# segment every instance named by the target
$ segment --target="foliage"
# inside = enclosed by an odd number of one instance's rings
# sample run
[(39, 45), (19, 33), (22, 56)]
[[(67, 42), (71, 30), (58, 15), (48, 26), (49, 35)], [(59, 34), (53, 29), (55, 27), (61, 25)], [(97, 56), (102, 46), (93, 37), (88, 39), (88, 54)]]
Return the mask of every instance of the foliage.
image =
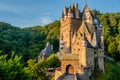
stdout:
[(16, 52), (15, 53), (15, 54), (23, 56), (23, 58), (24, 62), (25, 62), (31, 58), (37, 58), (37, 57), (42, 49), (46, 46), (45, 45), (47, 42), (48, 41), (53, 44), (54, 50), (53, 48), (54, 52), (57, 52), (58, 51), (59, 43), (58, 41), (59, 37), (59, 31), (60, 23), (59, 21), (55, 21), (55, 22), (49, 24), (43, 27), (41, 26), (37, 26), (25, 28), (20, 29), (22, 28), (15, 27), (7, 23), (1, 22), (0, 23), (0, 50), (2, 50), (2, 53), (0, 53), (2, 55), (3, 53), (7, 53), (8, 55), (9, 56), (10, 56), (12, 51)]
[(108, 62), (104, 62), (106, 63), (105, 66), (105, 74), (103, 74), (100, 76), (100, 80), (120, 80), (120, 75), (119, 77), (120, 73), (120, 67), (118, 65), (111, 61), (106, 61)]
[(15, 57), (14, 52), (11, 57), (8, 59), (7, 60), (7, 55), (4, 55), (0, 56), (0, 80), (29, 80), (29, 78), (28, 74), (25, 73), (25, 71), (23, 71), (23, 64), (20, 63), (21, 57), (19, 57), (16, 55)]
[(46, 67), (51, 68), (56, 68), (60, 66), (60, 61), (58, 57), (54, 54), (53, 54), (49, 56), (46, 61)]
[[(0, 23), (0, 56), (1, 54), (0, 61), (0, 80), (18, 80), (18, 78), (21, 80), (28, 80), (26, 79), (35, 80), (49, 80), (49, 78), (46, 74), (45, 71), (45, 67), (55, 67), (60, 66), (58, 65), (60, 61), (58, 59), (55, 55), (47, 60), (46, 61), (42, 60), (40, 60), (37, 64), (36, 60), (32, 60), (38, 57), (40, 51), (45, 47), (45, 45), (47, 42), (48, 41), (53, 44), (54, 48), (54, 52), (56, 52), (58, 51), (59, 41), (58, 43), (59, 35), (59, 31), (60, 23), (59, 21), (55, 21), (55, 22), (49, 24), (43, 27), (41, 26), (37, 26), (25, 28), (20, 29), (22, 28), (15, 27), (7, 23), (1, 22)], [(13, 50), (17, 55), (16, 55), (15, 58), (11, 57), (11, 54)], [(18, 57), (17, 54), (18, 55), (22, 56), (23, 56), (22, 61), (23, 62), (25, 62), (25, 65), (20, 63), (21, 57)], [(7, 53), (8, 56), (1, 56), (5, 53)], [(57, 64), (57, 62), (55, 63), (54, 64), (53, 59), (57, 61), (59, 61)], [(24, 70), (23, 69), (23, 65), (28, 67), (25, 67)], [(52, 60), (50, 63), (47, 61)], [(26, 63), (27, 61), (28, 65)]]
[[(7, 55), (4, 55), (0, 56), (0, 80), (50, 80), (50, 77), (46, 75), (46, 68), (48, 68), (49, 66), (49, 68), (53, 67), (54, 68), (60, 66), (60, 60), (54, 55), (56, 54), (54, 54), (47, 58), (49, 59), (45, 60), (42, 60), (42, 59), (38, 62), (34, 59), (30, 59), (26, 62), (29, 64), (25, 67), (24, 68), (22, 63), (21, 65), (21, 57), (20, 57), (16, 55), (15, 56), (13, 52), (11, 56), (9, 59)], [(56, 61), (53, 61), (54, 60)]]
[(31, 59), (27, 61), (28, 65), (28, 66), (24, 68), (25, 72), (28, 73), (32, 80), (49, 80), (49, 76), (46, 75), (46, 69), (49, 68), (54, 68), (60, 66), (60, 60), (58, 59), (59, 58), (54, 55), (56, 54), (53, 54), (46, 59), (47, 60), (43, 60), (41, 59), (40, 61), (36, 62), (36, 60), (33, 60)]
[(105, 73), (101, 73), (100, 71), (96, 71), (90, 79), (91, 80), (120, 80), (120, 75), (119, 77), (120, 73), (120, 68), (115, 62), (111, 61), (107, 61), (109, 60), (105, 61)]
[(29, 66), (24, 68), (24, 69), (26, 73), (28, 73), (31, 78), (31, 80), (49, 80), (49, 77), (46, 75), (44, 67), (44, 62), (46, 61), (42, 60), (41, 60), (37, 63), (36, 64), (36, 60), (33, 60), (31, 59), (27, 61), (28, 65)]

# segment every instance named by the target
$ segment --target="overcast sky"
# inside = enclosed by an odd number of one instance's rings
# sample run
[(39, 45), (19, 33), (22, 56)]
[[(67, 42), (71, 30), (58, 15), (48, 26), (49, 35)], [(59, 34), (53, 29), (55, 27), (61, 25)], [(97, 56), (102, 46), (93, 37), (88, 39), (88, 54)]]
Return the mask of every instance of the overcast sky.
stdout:
[[(38, 25), (42, 25), (42, 26), (54, 21), (55, 20), (59, 20), (61, 16), (62, 11), (64, 7), (64, 6), (68, 6), (72, 4), (73, 4), (72, 0), (0, 0), (0, 22), (6, 22), (12, 24), (13, 26), (24, 27), (28, 27)], [(88, 5), (90, 9), (96, 9), (100, 11), (101, 12), (120, 12), (120, 0), (87, 0), (87, 5)], [(82, 11), (85, 4), (85, 0), (74, 0), (74, 3), (78, 3), (81, 10)]]

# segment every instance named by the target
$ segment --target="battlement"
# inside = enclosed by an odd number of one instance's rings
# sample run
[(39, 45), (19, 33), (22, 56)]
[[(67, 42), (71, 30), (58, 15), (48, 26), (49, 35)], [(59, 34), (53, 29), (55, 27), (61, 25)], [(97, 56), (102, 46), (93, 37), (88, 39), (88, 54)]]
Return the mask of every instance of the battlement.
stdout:
[(78, 7), (78, 4), (73, 4), (75, 5), (71, 5), (68, 7), (65, 6), (64, 9), (63, 14), (62, 12), (61, 22), (69, 18), (74, 19), (80, 19), (80, 11)]

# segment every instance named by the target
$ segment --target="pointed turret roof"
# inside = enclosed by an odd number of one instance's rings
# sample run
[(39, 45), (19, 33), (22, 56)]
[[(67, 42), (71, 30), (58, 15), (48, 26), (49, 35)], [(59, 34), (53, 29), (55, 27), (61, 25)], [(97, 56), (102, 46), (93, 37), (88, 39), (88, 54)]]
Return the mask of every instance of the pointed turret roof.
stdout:
[(68, 15), (67, 14), (67, 9), (65, 5), (64, 10), (64, 16)]
[(89, 10), (89, 8), (87, 4), (84, 6), (84, 7), (83, 11), (88, 10)]
[(64, 18), (64, 12), (62, 12), (62, 14), (61, 18)]
[(92, 45), (94, 48), (98, 47), (98, 43), (97, 32), (94, 32), (93, 38), (92, 41)]
[(72, 13), (71, 5), (68, 9), (68, 12), (71, 13)]
[(91, 17), (93, 18), (93, 16), (90, 10), (89, 9), (88, 5), (85, 5), (82, 13), (82, 18), (84, 18), (84, 14), (85, 12), (89, 12)]

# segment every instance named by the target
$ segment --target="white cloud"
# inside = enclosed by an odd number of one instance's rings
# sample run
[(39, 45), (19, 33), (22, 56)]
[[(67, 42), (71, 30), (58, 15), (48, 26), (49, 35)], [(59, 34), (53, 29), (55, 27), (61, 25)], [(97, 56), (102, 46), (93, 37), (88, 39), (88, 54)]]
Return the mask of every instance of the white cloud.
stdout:
[(41, 20), (42, 25), (45, 25), (51, 23), (53, 21), (51, 17), (42, 17)]

